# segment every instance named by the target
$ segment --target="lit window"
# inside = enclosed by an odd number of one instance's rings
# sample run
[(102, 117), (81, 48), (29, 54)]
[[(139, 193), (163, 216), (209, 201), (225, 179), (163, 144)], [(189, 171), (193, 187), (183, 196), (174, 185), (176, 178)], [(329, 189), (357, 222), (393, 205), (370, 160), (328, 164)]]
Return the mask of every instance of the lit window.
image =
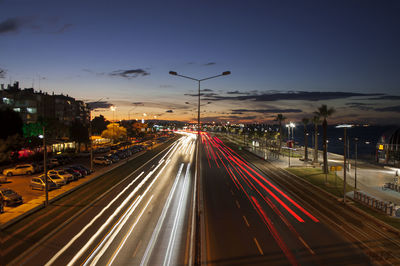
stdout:
[(12, 104), (12, 99), (11, 99), (4, 97), (3, 100), (4, 103), (7, 104)]
[(12, 109), (16, 112), (20, 112), (21, 111), (20, 108), (14, 108)]
[(37, 113), (37, 108), (27, 108), (27, 112), (33, 114)]

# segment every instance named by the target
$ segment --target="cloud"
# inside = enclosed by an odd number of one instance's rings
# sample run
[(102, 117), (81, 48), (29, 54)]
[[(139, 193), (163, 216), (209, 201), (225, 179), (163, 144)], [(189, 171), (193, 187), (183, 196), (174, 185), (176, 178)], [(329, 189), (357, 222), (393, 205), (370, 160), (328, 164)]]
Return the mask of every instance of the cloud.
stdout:
[(100, 101), (96, 102), (87, 102), (87, 104), (88, 108), (92, 110), (99, 109), (105, 109), (109, 108), (114, 105), (113, 104), (109, 102), (105, 101)]
[(206, 92), (211, 92), (214, 90), (210, 89), (202, 89), (199, 91)]
[(15, 17), (16, 18), (9, 18), (0, 23), (0, 34), (6, 33), (9, 32), (18, 32), (18, 31), (23, 25), (25, 23), (23, 19)]
[(354, 102), (350, 102), (345, 104), (351, 108), (354, 108), (365, 111), (373, 110), (374, 108), (370, 106), (372, 104), (364, 103)]
[(299, 113), (303, 112), (302, 110), (298, 109), (281, 109), (275, 108), (277, 109), (235, 109), (231, 111), (235, 114), (240, 114), (248, 112), (255, 113), (263, 113), (261, 114), (270, 113)]
[(368, 100), (400, 100), (400, 96), (390, 95), (382, 95), (382, 96), (374, 98), (368, 98)]
[[(200, 92), (200, 96), (205, 97), (221, 97), (216, 93), (201, 93)], [(198, 93), (193, 93), (195, 94), (186, 93), (188, 94), (184, 94), (185, 96), (198, 97), (199, 95)]]
[(204, 66), (211, 66), (216, 64), (216, 62), (207, 62), (209, 63), (205, 63)]
[(111, 76), (117, 76), (126, 78), (130, 79), (131, 78), (135, 78), (139, 76), (145, 76), (150, 75), (150, 73), (143, 69), (133, 69), (129, 70), (120, 70), (114, 71), (108, 74)]
[(251, 93), (247, 92), (241, 92), (237, 90), (233, 91), (228, 91), (227, 94), (234, 95), (232, 94), (237, 95), (247, 95)]
[(395, 112), (400, 113), (400, 105), (396, 106), (393, 106), (381, 108), (376, 108), (373, 110), (380, 112)]
[(167, 110), (166, 113), (173, 113), (173, 110)]
[(270, 92), (258, 93), (254, 93), (246, 95), (232, 96), (222, 96), (216, 95), (210, 96), (205, 100), (211, 100), (215, 101), (228, 100), (241, 101), (245, 100), (260, 101), (270, 101), (289, 100), (289, 101), (293, 100), (298, 101), (298, 100), (313, 101), (329, 100), (342, 99), (359, 96), (385, 96), (381, 93), (375, 93), (367, 94), (363, 93), (341, 92), (316, 92), (298, 91), (284, 92), (268, 91)]
[(60, 29), (53, 33), (57, 34), (61, 34), (63, 33), (72, 27), (73, 27), (73, 24), (64, 24)]

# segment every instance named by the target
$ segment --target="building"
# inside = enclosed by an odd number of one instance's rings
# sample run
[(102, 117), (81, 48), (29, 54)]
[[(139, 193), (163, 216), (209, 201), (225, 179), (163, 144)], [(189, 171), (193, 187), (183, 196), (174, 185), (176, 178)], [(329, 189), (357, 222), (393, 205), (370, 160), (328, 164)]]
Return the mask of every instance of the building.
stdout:
[(398, 129), (391, 130), (382, 135), (379, 140), (377, 144), (376, 150), (377, 162), (395, 166), (400, 168), (400, 128), (396, 128)]
[(1, 83), (0, 96), (0, 108), (10, 108), (19, 113), (22, 119), (25, 124), (34, 123), (38, 122), (39, 118), (42, 117), (48, 120), (54, 120), (59, 121), (62, 125), (69, 126), (75, 119), (79, 119), (85, 124), (89, 124), (89, 110), (84, 102), (76, 100), (70, 96), (61, 94), (57, 95), (40, 91), (36, 91), (32, 88), (23, 89), (19, 88), (19, 82), (16, 82), (12, 85), (5, 86)]

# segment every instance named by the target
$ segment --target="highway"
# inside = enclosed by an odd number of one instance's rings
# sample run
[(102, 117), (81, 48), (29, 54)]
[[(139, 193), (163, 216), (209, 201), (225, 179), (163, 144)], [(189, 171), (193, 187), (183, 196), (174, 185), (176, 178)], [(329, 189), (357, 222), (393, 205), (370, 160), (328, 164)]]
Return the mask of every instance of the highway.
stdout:
[(202, 263), (214, 265), (358, 265), (367, 265), (371, 264), (370, 260), (353, 242), (346, 239), (335, 230), (321, 221), (320, 217), (308, 208), (300, 201), (292, 196), (280, 186), (240, 156), (220, 139), (203, 132), (201, 136), (202, 141), (201, 158), (201, 185), (203, 193), (204, 223), (205, 227), (204, 234), (205, 242), (202, 253)]
[(195, 134), (186, 134), (168, 148), (161, 152), (136, 171), (131, 172), (118, 183), (89, 208), (73, 217), (68, 223), (63, 224), (47, 239), (36, 244), (29, 251), (18, 258), (13, 263), (27, 265), (175, 265), (191, 264), (194, 259), (194, 230), (193, 226), (194, 210), (194, 203), (193, 192), (195, 181), (194, 170)]

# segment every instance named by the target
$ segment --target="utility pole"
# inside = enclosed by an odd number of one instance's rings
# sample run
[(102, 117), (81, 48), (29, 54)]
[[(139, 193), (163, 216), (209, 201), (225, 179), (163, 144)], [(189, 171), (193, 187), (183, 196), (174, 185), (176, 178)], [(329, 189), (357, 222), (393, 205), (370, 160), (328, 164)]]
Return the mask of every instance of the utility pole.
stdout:
[(357, 189), (357, 161), (358, 157), (357, 159), (358, 154), (357, 151), (358, 153), (357, 148), (358, 138), (353, 139), (355, 140), (355, 163), (354, 168), (355, 166), (355, 186), (354, 188), (356, 192)]
[(43, 170), (44, 168), (45, 184), (45, 206), (48, 206), (48, 185), (47, 168), (47, 153), (46, 138), (45, 127), (44, 124), (42, 129), (43, 131), (43, 144), (44, 154), (43, 156), (44, 166)]

